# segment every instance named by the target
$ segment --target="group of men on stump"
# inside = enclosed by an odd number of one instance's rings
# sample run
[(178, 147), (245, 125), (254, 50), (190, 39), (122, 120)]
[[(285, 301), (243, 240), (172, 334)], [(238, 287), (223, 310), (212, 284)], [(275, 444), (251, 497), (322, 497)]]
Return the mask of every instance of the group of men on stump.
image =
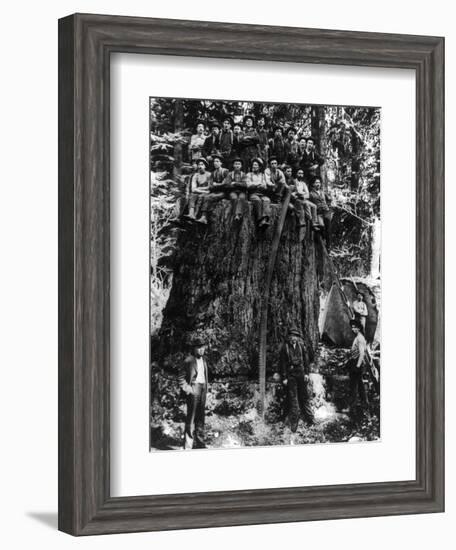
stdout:
[(231, 199), (235, 222), (241, 220), (245, 209), (246, 201), (252, 201), (254, 214), (258, 227), (262, 228), (270, 225), (271, 203), (281, 203), (288, 188), (291, 193), (289, 209), (295, 212), (299, 228), (306, 225), (306, 217), (310, 219), (315, 231), (322, 231), (328, 248), (330, 246), (332, 209), (329, 196), (323, 191), (320, 176), (320, 166), (325, 162), (315, 149), (315, 140), (311, 137), (298, 137), (295, 127), (288, 127), (284, 138), (282, 127), (277, 125), (271, 138), (263, 117), (259, 118), (255, 128), (253, 115), (245, 115), (242, 128), (240, 124), (234, 124), (230, 117), (224, 118), (222, 128), (216, 120), (210, 124), (210, 134), (206, 136), (204, 123), (198, 123), (196, 130), (190, 141), (190, 153), (192, 168), (187, 187), (187, 202), (182, 211), (184, 218), (204, 224), (208, 224), (209, 212), (216, 202), (224, 198)]
[[(281, 348), (279, 361), (280, 373), (275, 373), (274, 380), (281, 381), (287, 393), (288, 405), (287, 409), (291, 432), (296, 432), (301, 417), (311, 427), (315, 422), (311, 404), (312, 390), (310, 379), (310, 367), (301, 333), (297, 328), (292, 328)], [(179, 375), (179, 386), (186, 396), (187, 409), (184, 436), (184, 449), (200, 448), (206, 448), (204, 441), (205, 408), (208, 383), (208, 365), (205, 357), (206, 345), (205, 341), (199, 337), (192, 341), (192, 352), (185, 360)], [(349, 406), (350, 410), (354, 409), (358, 396), (362, 407), (368, 413), (368, 399), (363, 377), (366, 369), (367, 347), (361, 322), (357, 319), (351, 319), (350, 325), (354, 334), (354, 339), (346, 366), (349, 372), (350, 388)]]

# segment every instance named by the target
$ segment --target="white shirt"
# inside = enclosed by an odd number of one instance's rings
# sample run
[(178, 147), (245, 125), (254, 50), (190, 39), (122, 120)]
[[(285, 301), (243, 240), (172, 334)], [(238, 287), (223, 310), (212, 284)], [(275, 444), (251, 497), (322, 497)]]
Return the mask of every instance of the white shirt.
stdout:
[(304, 196), (305, 200), (309, 198), (309, 191), (307, 186), (305, 182), (301, 180), (296, 180), (295, 184), (297, 193)]
[(355, 312), (362, 316), (368, 316), (368, 312), (366, 304), (362, 301), (354, 301), (353, 304), (353, 308)]
[(202, 357), (198, 357), (200, 358), (196, 358), (197, 371), (197, 375), (195, 381), (195, 383), (204, 383), (206, 382), (205, 375), (205, 371), (204, 362)]

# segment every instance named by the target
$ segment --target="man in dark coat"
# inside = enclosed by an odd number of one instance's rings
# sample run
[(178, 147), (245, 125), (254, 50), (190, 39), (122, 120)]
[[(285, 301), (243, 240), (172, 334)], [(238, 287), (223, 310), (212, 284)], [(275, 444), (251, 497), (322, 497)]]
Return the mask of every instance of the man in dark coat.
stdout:
[(306, 147), (302, 154), (299, 162), (300, 166), (304, 171), (304, 175), (306, 182), (312, 182), (315, 178), (320, 176), (320, 168), (324, 163), (324, 159), (316, 152), (315, 142), (314, 138), (310, 137), (306, 139)]
[(231, 154), (233, 146), (233, 140), (232, 119), (229, 117), (225, 117), (223, 120), (223, 126), (220, 135), (220, 152), (224, 163), (227, 164), (231, 158)]
[(277, 159), (278, 165), (282, 165), (286, 158), (286, 154), (285, 141), (283, 138), (282, 129), (279, 125), (274, 130), (274, 137), (270, 139), (269, 144), (269, 153), (270, 157), (274, 157)]
[(213, 166), (214, 170), (212, 172), (212, 178), (213, 188), (217, 188), (217, 185), (222, 185), (228, 174), (229, 170), (223, 166), (224, 159), (223, 159), (222, 155), (215, 154), (212, 159), (213, 161)]
[(237, 122), (233, 127), (233, 138), (231, 150), (231, 155), (230, 159), (232, 163), (234, 158), (240, 158), (242, 146), (243, 134), (241, 125)]
[(287, 139), (285, 142), (285, 150), (286, 156), (285, 160), (287, 165), (291, 166), (295, 173), (299, 166), (300, 157), (299, 152), (299, 144), (296, 138), (296, 129), (293, 127), (289, 127), (287, 130)]
[(329, 250), (331, 246), (331, 235), (332, 231), (331, 227), (332, 217), (333, 213), (332, 213), (330, 196), (321, 189), (321, 180), (317, 177), (311, 186), (310, 197), (310, 201), (316, 205), (319, 223), (323, 231), (323, 237), (324, 235), (327, 250)]
[(288, 405), (290, 424), (292, 432), (296, 432), (299, 423), (300, 413), (309, 425), (314, 425), (314, 415), (310, 404), (309, 369), (305, 348), (302, 342), (302, 336), (299, 330), (294, 328), (289, 331), (288, 339), (282, 346), (280, 353), (280, 363), (282, 382), (288, 391)]
[(214, 155), (219, 155), (221, 146), (220, 143), (220, 125), (217, 121), (213, 120), (210, 124), (211, 134), (206, 138), (203, 149), (207, 160), (211, 162)]
[(179, 386), (186, 396), (187, 411), (185, 424), (184, 447), (186, 450), (196, 448), (200, 449), (205, 448), (204, 439), (205, 409), (208, 380), (208, 370), (207, 363), (204, 357), (205, 349), (205, 342), (201, 339), (195, 339), (192, 343), (192, 352), (185, 360), (178, 377)]
[(244, 129), (242, 139), (240, 145), (241, 145), (240, 152), (244, 167), (249, 167), (253, 159), (258, 157), (260, 152), (259, 143), (259, 137), (257, 132), (253, 125), (254, 125), (254, 119), (252, 115), (246, 115), (244, 118)]
[(259, 139), (259, 156), (262, 160), (265, 166), (267, 165), (269, 154), (269, 133), (265, 126), (266, 124), (266, 120), (264, 116), (259, 116), (257, 123), (257, 132)]

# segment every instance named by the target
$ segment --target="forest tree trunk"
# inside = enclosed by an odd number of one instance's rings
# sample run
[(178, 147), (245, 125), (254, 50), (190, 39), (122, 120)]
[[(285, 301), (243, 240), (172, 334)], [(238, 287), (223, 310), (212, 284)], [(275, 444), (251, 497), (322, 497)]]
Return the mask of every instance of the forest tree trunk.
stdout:
[(323, 188), (326, 192), (328, 189), (327, 167), (326, 163), (327, 153), (327, 138), (325, 114), (325, 109), (320, 107), (317, 110), (318, 118), (319, 140), (319, 152), (322, 158), (325, 159), (325, 163), (321, 166), (320, 170), (320, 174)]
[(360, 170), (359, 147), (360, 146), (359, 139), (354, 129), (352, 127), (351, 132), (351, 150), (352, 155), (351, 168), (351, 181), (350, 185), (352, 191), (357, 192), (359, 188)]
[[(266, 231), (257, 230), (251, 211), (251, 205), (246, 203), (247, 210), (240, 224), (233, 224), (230, 202), (222, 199), (211, 213), (209, 226), (190, 225), (178, 238), (171, 293), (163, 314), (163, 321), (158, 340), (152, 347), (152, 360), (158, 361), (165, 370), (174, 372), (189, 351), (189, 343), (194, 336), (203, 336), (208, 346), (207, 356), (213, 378), (258, 378), (260, 315), (273, 237), (281, 209), (281, 205), (273, 205), (271, 225)], [(269, 375), (278, 370), (279, 349), (292, 325), (302, 331), (308, 361), (312, 360), (318, 341), (319, 293), (317, 271), (317, 243), (313, 232), (308, 225), (304, 239), (300, 241), (295, 215), (287, 213), (270, 286), (267, 332), (266, 370)]]
[[(180, 99), (176, 99), (174, 107), (174, 132), (177, 133), (182, 131), (184, 126), (184, 120), (183, 101)], [(176, 143), (173, 154), (174, 158), (174, 169), (175, 173), (180, 174), (182, 165), (183, 158), (182, 143)]]

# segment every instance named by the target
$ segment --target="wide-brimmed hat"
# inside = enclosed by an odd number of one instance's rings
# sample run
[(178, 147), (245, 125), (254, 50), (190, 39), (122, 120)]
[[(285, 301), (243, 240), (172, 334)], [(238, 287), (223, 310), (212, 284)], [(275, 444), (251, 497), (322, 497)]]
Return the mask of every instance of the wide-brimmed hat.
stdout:
[(243, 162), (241, 158), (239, 157), (235, 157), (232, 161), (232, 163), (233, 167), (235, 162), (240, 162), (243, 166)]
[(197, 120), (199, 121), (196, 121), (195, 125), (195, 129), (200, 125), (201, 125), (205, 128), (206, 128), (206, 124), (205, 121), (201, 120)]
[(284, 127), (277, 125), (273, 127), (273, 130), (274, 134), (277, 130), (281, 130), (283, 133), (283, 128)]
[(222, 124), (225, 120), (228, 120), (229, 121), (231, 126), (235, 125), (234, 124), (234, 121), (232, 117), (228, 115), (224, 116), (223, 116), (221, 120), (222, 120)]
[(298, 329), (299, 328), (293, 327), (289, 330), (288, 335), (289, 336), (293, 336), (291, 335), (298, 336), (296, 337), (302, 338), (302, 334), (300, 330)]
[(253, 124), (255, 124), (255, 117), (253, 115), (249, 114), (248, 114), (243, 117), (243, 123), (245, 124), (247, 119), (251, 119)]
[(222, 155), (218, 154), (214, 154), (210, 156), (212, 156), (212, 161), (216, 159), (219, 159), (223, 164), (224, 159)]
[(191, 339), (191, 345), (193, 348), (205, 346), (206, 344), (205, 340), (200, 336), (198, 336)]
[(297, 129), (293, 126), (289, 126), (285, 128), (285, 132), (288, 134), (291, 130), (292, 131), (296, 134), (297, 133)]
[(214, 119), (213, 119), (208, 123), (209, 128), (218, 127), (220, 130), (221, 126), (218, 120)]
[(208, 161), (203, 157), (201, 157), (197, 159), (196, 160), (197, 163), (202, 162), (204, 163), (207, 168), (209, 165)]
[(258, 157), (256, 157), (251, 159), (250, 163), (251, 167), (255, 161), (256, 162), (259, 164), (260, 168), (263, 167), (264, 163), (263, 159)]
[(270, 156), (268, 162), (271, 163), (273, 161), (277, 161), (278, 163), (278, 158), (275, 156)]

